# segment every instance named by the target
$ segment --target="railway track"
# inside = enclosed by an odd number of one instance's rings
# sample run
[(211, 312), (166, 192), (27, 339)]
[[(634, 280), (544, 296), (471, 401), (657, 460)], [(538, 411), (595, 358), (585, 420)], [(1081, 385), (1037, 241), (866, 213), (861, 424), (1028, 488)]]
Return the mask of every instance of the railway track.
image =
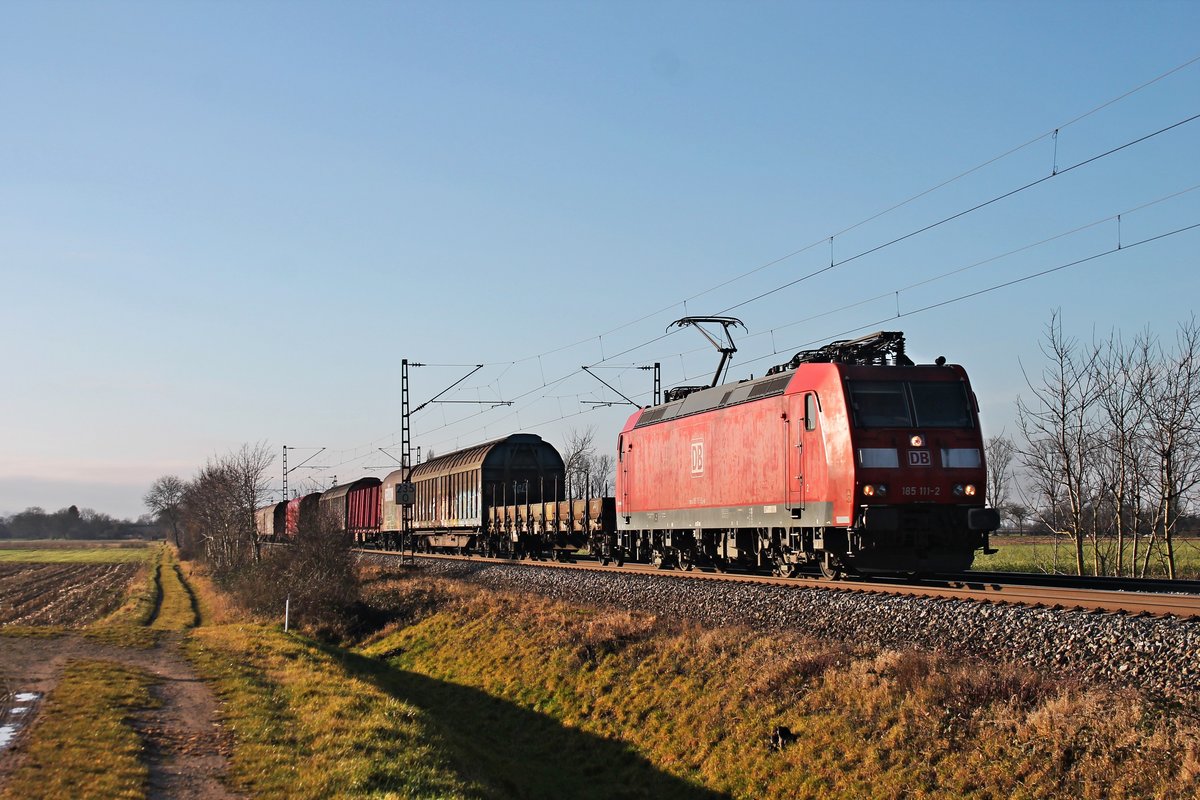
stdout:
[[(509, 559), (423, 553), (414, 555), (416, 559), (436, 559), (613, 573), (652, 574), (675, 579), (752, 583), (879, 595), (906, 596), (1117, 614), (1143, 615), (1200, 619), (1200, 582), (1184, 581), (1177, 586), (1168, 581), (1151, 581), (1146, 584), (1131, 584), (1129, 579), (1113, 579), (1111, 588), (1097, 588), (1105, 583), (1092, 578), (1075, 580), (1076, 576), (1045, 576), (1014, 573), (986, 573), (940, 576), (918, 583), (878, 578), (869, 580), (830, 580), (814, 575), (785, 578), (730, 572), (660, 570), (650, 565), (634, 564), (602, 566), (594, 560), (577, 557), (571, 561)], [(1182, 593), (1168, 592), (1168, 587), (1182, 589)], [(376, 555), (389, 551), (363, 550)], [(1035, 584), (1032, 579), (1050, 579)]]

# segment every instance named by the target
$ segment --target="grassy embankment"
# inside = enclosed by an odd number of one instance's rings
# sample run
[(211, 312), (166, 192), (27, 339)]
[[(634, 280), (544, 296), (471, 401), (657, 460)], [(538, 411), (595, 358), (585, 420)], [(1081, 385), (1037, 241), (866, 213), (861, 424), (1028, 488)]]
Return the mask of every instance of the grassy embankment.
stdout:
[[(707, 630), (642, 614), (605, 611), (453, 583), (377, 573), (368, 576), (367, 598), (398, 620), (356, 649), (334, 647), (265, 623), (244, 621), (202, 575), (189, 576), (197, 607), (204, 623), (186, 637), (186, 652), (217, 692), (224, 724), (234, 737), (229, 782), (244, 796), (271, 798), (372, 797), (803, 797), (858, 796), (1088, 797), (1195, 796), (1200, 790), (1200, 723), (1127, 692), (1085, 687), (1011, 668), (958, 663), (946, 656), (865, 651), (788, 634), (766, 636), (738, 628)], [(791, 728), (798, 741), (779, 752), (768, 747), (767, 736), (780, 724)], [(164, 595), (172, 577), (159, 570)], [(127, 770), (119, 764), (103, 768), (115, 775)]]
[[(233, 624), (197, 629), (188, 643), (194, 663), (219, 687), (226, 723), (236, 737), (231, 780), (235, 789), (254, 797), (748, 797), (1192, 797), (1200, 790), (1200, 724), (1127, 691), (1083, 687), (1013, 668), (961, 663), (942, 655), (861, 651), (788, 633), (768, 636), (740, 629), (705, 630), (640, 614), (604, 611), (433, 580), (374, 574), (368, 582), (368, 598), (400, 619), (356, 649), (337, 648), (263, 624)], [(798, 738), (781, 752), (768, 747), (769, 734), (782, 724)]]
[[(392, 665), (394, 685), (438, 720), (450, 741), (474, 756), (496, 778), (497, 795), (511, 782), (533, 796), (606, 795), (618, 786), (655, 785), (632, 782), (626, 758), (611, 758), (619, 741), (661, 780), (676, 779), (738, 797), (1099, 797), (1194, 796), (1200, 789), (1200, 725), (1128, 692), (1076, 686), (1015, 668), (958, 663), (946, 656), (895, 652), (862, 652), (789, 634), (766, 636), (748, 631), (665, 623), (647, 615), (592, 610), (450, 584), (383, 583), (398, 608), (422, 609), (423, 618), (378, 635), (363, 651)], [(798, 737), (780, 752), (767, 747), (768, 734), (782, 724)]]
[[(143, 743), (133, 724), (139, 712), (157, 705), (151, 693), (157, 678), (144, 670), (107, 660), (83, 659), (70, 662), (56, 687), (45, 700), (34, 728), (27, 733), (22, 764), (8, 779), (2, 798), (145, 798), (148, 772), (142, 759)], [(80, 631), (84, 636), (119, 646), (151, 647), (158, 642), (161, 631), (182, 631), (196, 624), (195, 600), (180, 574), (178, 561), (169, 547), (157, 547), (140, 551), (94, 548), (77, 550), (17, 551), (39, 559), (44, 551), (73, 561), (103, 563), (116, 552), (148, 561), (143, 580), (134, 580), (127, 602), (111, 616)], [(11, 634), (60, 635), (68, 631), (62, 628), (25, 628)]]
[[(1075, 574), (1075, 556), (1072, 541), (1063, 537), (1056, 542), (1049, 537), (999, 534), (991, 536), (991, 545), (1000, 552), (992, 555), (977, 554), (971, 569), (978, 571), (1056, 573)], [(1175, 551), (1177, 575), (1182, 579), (1200, 579), (1200, 540), (1188, 538), (1176, 540)], [(1167, 574), (1165, 558), (1161, 547), (1156, 545), (1146, 576), (1154, 578), (1165, 578)], [(1092, 574), (1094, 561), (1089, 543), (1085, 547), (1084, 560), (1085, 574)], [(1132, 546), (1126, 544), (1124, 573), (1128, 573), (1133, 554)], [(1106, 570), (1110, 575), (1115, 565), (1114, 556), (1110, 556)], [(1140, 572), (1144, 548), (1138, 562)]]

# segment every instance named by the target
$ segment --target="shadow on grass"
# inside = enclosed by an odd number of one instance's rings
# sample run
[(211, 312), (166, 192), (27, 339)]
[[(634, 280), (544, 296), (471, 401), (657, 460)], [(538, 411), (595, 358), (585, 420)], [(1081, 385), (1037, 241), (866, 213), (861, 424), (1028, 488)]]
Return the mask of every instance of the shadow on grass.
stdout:
[(707, 800), (729, 797), (665, 773), (625, 743), (564, 726), (551, 716), (535, 712), (477, 690), (394, 668), (381, 661), (331, 648), (328, 652), (342, 662), (348, 672), (369, 681), (397, 699), (422, 709), (443, 735), (450, 758), (462, 777), (482, 788), (484, 796), (499, 798), (597, 798), (681, 798)]

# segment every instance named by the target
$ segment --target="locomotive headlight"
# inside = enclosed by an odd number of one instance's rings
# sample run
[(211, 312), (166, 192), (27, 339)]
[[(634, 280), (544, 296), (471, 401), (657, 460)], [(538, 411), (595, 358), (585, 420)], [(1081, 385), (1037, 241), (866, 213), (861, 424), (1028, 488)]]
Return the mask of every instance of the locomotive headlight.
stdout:
[(911, 446), (916, 447), (923, 447), (925, 443), (924, 437), (918, 434), (914, 434), (910, 439)]
[(876, 494), (875, 486), (871, 485), (865, 485), (862, 490), (865, 497), (872, 497)]
[(884, 497), (887, 493), (887, 486), (883, 484), (873, 485), (863, 485), (862, 492), (865, 497)]
[(968, 484), (964, 488), (964, 492), (966, 496), (972, 497), (976, 495), (976, 486)]

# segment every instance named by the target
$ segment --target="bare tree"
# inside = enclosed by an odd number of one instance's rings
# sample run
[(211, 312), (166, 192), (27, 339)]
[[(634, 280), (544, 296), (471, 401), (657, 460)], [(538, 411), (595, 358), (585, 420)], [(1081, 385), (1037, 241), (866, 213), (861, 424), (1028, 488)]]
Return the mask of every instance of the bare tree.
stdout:
[(1008, 487), (1012, 477), (1012, 463), (1015, 453), (1015, 445), (1011, 439), (1002, 434), (987, 438), (985, 445), (985, 455), (987, 470), (987, 493), (990, 504), (1002, 513), (1007, 513)]
[(565, 442), (562, 451), (567, 484), (567, 498), (572, 499), (583, 496), (589, 491), (590, 476), (592, 469), (592, 461), (595, 454), (595, 428), (590, 426), (584, 430), (572, 429)]
[[(1059, 315), (1055, 311), (1046, 327), (1045, 338), (1040, 348), (1049, 361), (1037, 383), (1026, 374), (1026, 381), (1033, 397), (1031, 404), (1018, 397), (1018, 419), (1026, 445), (1021, 452), (1023, 463), (1051, 502), (1051, 515), (1058, 516), (1054, 501), (1062, 502), (1064, 513), (1057, 526), (1046, 520), (1055, 530), (1068, 534), (1073, 541), (1077, 574), (1084, 573), (1084, 543), (1089, 534), (1095, 535), (1095, 528), (1090, 526), (1090, 509), (1094, 508), (1095, 488), (1094, 450), (1096, 437), (1092, 412), (1099, 394), (1095, 366), (1100, 351), (1094, 346), (1084, 350), (1077, 341), (1064, 336)], [(1095, 569), (1100, 567), (1097, 551)]]
[(243, 516), (242, 525), (243, 534), (252, 546), (253, 559), (257, 564), (261, 559), (261, 537), (255, 519), (255, 510), (265, 503), (270, 494), (268, 470), (274, 461), (274, 456), (264, 441), (253, 445), (245, 444), (229, 457), (230, 464), (237, 481), (237, 491), (236, 502)]
[(1144, 393), (1154, 380), (1149, 333), (1139, 337), (1128, 350), (1119, 334), (1113, 333), (1095, 364), (1101, 424), (1104, 434), (1098, 438), (1099, 447), (1096, 454), (1103, 490), (1097, 513), (1099, 519), (1103, 509), (1107, 508), (1108, 526), (1115, 537), (1115, 573), (1124, 573), (1126, 538), (1133, 538), (1133, 558), (1130, 564), (1131, 575), (1136, 569), (1142, 511), (1144, 504), (1143, 456), (1145, 437), (1146, 408)]
[(1006, 512), (1011, 519), (1016, 523), (1018, 533), (1023, 533), (1025, 529), (1025, 522), (1030, 518), (1031, 512), (1027, 506), (1017, 503), (1011, 503), (1006, 508)]
[(237, 481), (228, 465), (218, 458), (210, 458), (186, 488), (183, 499), (184, 529), (191, 539), (202, 544), (204, 558), (218, 572), (232, 568), (239, 560), (237, 549), (237, 509), (236, 505)]
[(182, 499), (184, 529), (204, 545), (204, 557), (219, 571), (232, 569), (248, 560), (258, 561), (261, 557), (261, 544), (254, 516), (254, 510), (264, 503), (269, 493), (268, 469), (275, 458), (264, 442), (256, 445), (244, 445), (237, 451), (223, 456), (211, 458), (186, 487)]
[(182, 517), (182, 505), (186, 484), (176, 475), (164, 475), (154, 481), (150, 489), (143, 498), (143, 503), (160, 524), (170, 525), (176, 547), (180, 547), (180, 524)]
[[(1143, 395), (1148, 431), (1149, 447), (1156, 461), (1156, 504), (1153, 535), (1161, 535), (1165, 549), (1168, 577), (1174, 579), (1176, 575), (1174, 540), (1177, 525), (1187, 501), (1200, 484), (1200, 327), (1194, 317), (1178, 329), (1174, 353), (1160, 355), (1154, 378)], [(1151, 557), (1148, 548), (1143, 565), (1144, 573)]]
[(589, 468), (590, 483), (589, 492), (590, 497), (600, 497), (609, 496), (613, 490), (613, 480), (615, 468), (615, 458), (610, 452), (592, 456)]

